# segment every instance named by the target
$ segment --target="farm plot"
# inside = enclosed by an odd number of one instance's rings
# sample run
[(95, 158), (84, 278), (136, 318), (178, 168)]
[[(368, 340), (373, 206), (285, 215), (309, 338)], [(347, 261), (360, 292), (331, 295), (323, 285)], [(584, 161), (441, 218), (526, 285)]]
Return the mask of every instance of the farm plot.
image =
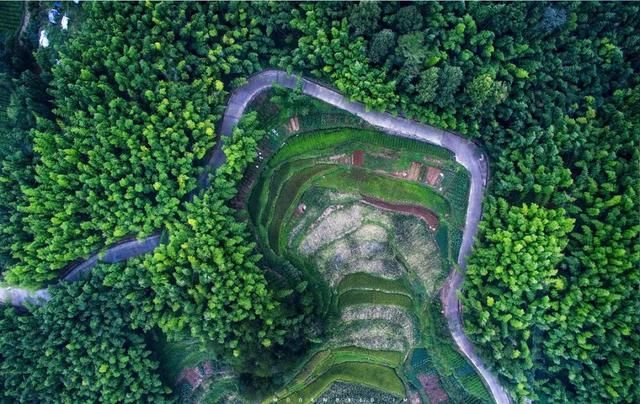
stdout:
[(15, 34), (21, 25), (25, 2), (19, 1), (9, 1), (7, 2), (0, 2), (0, 14), (3, 18), (0, 18), (0, 36)]
[[(25, 3), (20, 1), (9, 1), (7, 2), (0, 2), (0, 42), (4, 42), (5, 38), (11, 38), (18, 30), (22, 21), (24, 6)], [(7, 119), (6, 110), (10, 102), (11, 92), (11, 85), (6, 85), (0, 92), (0, 118), (3, 122)]]
[(449, 210), (449, 205), (445, 198), (429, 188), (410, 181), (398, 180), (358, 168), (341, 168), (320, 179), (317, 184), (329, 188), (352, 193), (356, 192), (366, 196), (392, 202), (427, 206), (439, 217), (448, 216)]
[(336, 382), (345, 382), (380, 390), (401, 400), (405, 395), (405, 388), (403, 382), (393, 369), (388, 367), (374, 364), (367, 362), (348, 362), (337, 364), (331, 367), (324, 373), (300, 390), (283, 397), (285, 401), (295, 402), (310, 403), (315, 400), (326, 391)]
[[(319, 351), (312, 356), (298, 373), (294, 379), (289, 382), (286, 388), (275, 394), (275, 398), (286, 398), (290, 400), (299, 399), (310, 400), (322, 393), (338, 380), (356, 382), (360, 385), (369, 385), (383, 390), (397, 397), (404, 387), (395, 372), (404, 359), (400, 353), (392, 351), (363, 349), (355, 346), (346, 346), (330, 350)], [(380, 382), (379, 386), (373, 384), (376, 380)]]
[[(466, 204), (453, 207), (447, 196), (457, 194), (456, 204), (465, 192), (463, 176), (453, 177), (438, 183), (440, 190), (423, 181), (427, 171), (426, 164), (441, 164), (443, 172), (455, 174), (457, 169), (449, 154), (442, 152), (432, 153), (432, 147), (419, 146), (408, 140), (387, 137), (369, 130), (345, 129), (310, 133), (292, 137), (268, 161), (248, 201), (249, 213), (261, 245), (290, 262), (306, 266), (327, 286), (332, 297), (325, 332), (313, 347), (315, 354), (308, 357), (305, 363), (291, 372), (284, 387), (271, 398), (294, 402), (310, 402), (321, 397), (342, 397), (352, 390), (360, 397), (386, 397), (388, 402), (400, 401), (409, 395), (426, 399), (424, 385), (434, 390), (434, 397), (453, 398), (468, 390), (478, 392), (479, 377), (472, 371), (455, 372), (460, 358), (435, 347), (441, 337), (433, 329), (436, 312), (431, 306), (455, 258), (449, 252), (456, 251), (461, 209), (466, 209)], [(409, 378), (404, 360), (417, 348), (432, 350), (437, 363), (431, 375)], [(396, 170), (404, 166), (412, 173), (401, 179)], [(419, 152), (430, 153), (419, 162)], [(372, 167), (377, 160), (385, 163)]]
[(395, 396), (376, 389), (355, 384), (350, 384), (342, 382), (334, 382), (332, 386), (321, 395), (316, 401), (319, 403), (353, 402), (354, 403), (386, 403), (390, 404), (403, 402), (401, 401), (403, 400)]
[(413, 305), (411, 297), (404, 294), (393, 293), (389, 293), (377, 290), (359, 289), (352, 289), (339, 296), (339, 305), (341, 309), (343, 309), (348, 306), (369, 304), (374, 305), (392, 305), (401, 307), (407, 310), (411, 309)]
[(351, 290), (366, 290), (383, 291), (387, 293), (391, 293), (411, 295), (412, 292), (408, 283), (402, 280), (387, 280), (379, 278), (367, 273), (357, 273), (345, 276), (338, 286), (337, 291), (339, 295)]

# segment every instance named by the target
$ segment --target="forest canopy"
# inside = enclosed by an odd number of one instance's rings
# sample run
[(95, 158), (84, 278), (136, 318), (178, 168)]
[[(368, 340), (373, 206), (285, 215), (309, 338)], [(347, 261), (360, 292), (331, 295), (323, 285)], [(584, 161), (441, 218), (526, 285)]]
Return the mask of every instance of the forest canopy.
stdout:
[[(212, 175), (211, 186), (194, 198), (205, 158), (216, 143), (220, 121), (231, 91), (268, 66), (312, 77), (372, 109), (394, 113), (457, 133), (479, 143), (488, 153), (492, 171), (483, 216), (463, 291), (465, 328), (483, 357), (493, 365), (518, 400), (531, 399), (546, 402), (639, 402), (637, 371), (640, 355), (639, 319), (640, 145), (640, 7), (632, 3), (407, 3), (403, 2), (243, 3), (82, 3), (76, 27), (47, 50), (6, 35), (2, 38), (0, 80), (9, 97), (0, 114), (0, 262), (5, 283), (35, 287), (57, 280), (69, 265), (124, 238), (163, 233), (163, 244), (154, 252), (76, 284), (56, 288), (51, 304), (24, 312), (7, 308), (0, 319), (0, 382), (7, 400), (91, 400), (106, 394), (118, 401), (127, 391), (138, 400), (163, 400), (168, 392), (154, 373), (157, 365), (144, 342), (144, 333), (156, 327), (174, 338), (188, 336), (215, 342), (248, 373), (253, 365), (267, 375), (266, 360), (286, 355), (284, 346), (305, 336), (304, 325), (311, 310), (298, 307), (307, 292), (303, 285), (285, 305), (262, 273), (266, 260), (250, 236), (242, 215), (230, 203), (263, 135), (252, 115), (240, 123), (226, 149), (228, 163)], [(108, 352), (116, 352), (97, 367), (79, 365)]]

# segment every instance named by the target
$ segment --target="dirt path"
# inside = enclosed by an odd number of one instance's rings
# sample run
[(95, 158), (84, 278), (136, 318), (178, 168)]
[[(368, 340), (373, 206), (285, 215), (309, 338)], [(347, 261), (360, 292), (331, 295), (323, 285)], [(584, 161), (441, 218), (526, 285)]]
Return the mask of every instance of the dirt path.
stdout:
[[(461, 272), (453, 271), (443, 289), (442, 298), (448, 325), (458, 348), (477, 369), (498, 404), (510, 403), (509, 397), (495, 376), (476, 354), (471, 343), (463, 332), (457, 291), (461, 288), (467, 257), (470, 253), (481, 215), (481, 205), (488, 178), (488, 161), (482, 150), (469, 140), (453, 133), (381, 112), (369, 111), (362, 104), (350, 101), (344, 96), (330, 88), (307, 79), (294, 76), (280, 70), (266, 70), (248, 79), (247, 83), (233, 92), (227, 105), (219, 131), (221, 136), (215, 147), (206, 159), (205, 169), (199, 179), (200, 187), (208, 186), (208, 174), (221, 166), (226, 160), (222, 148), (225, 137), (229, 136), (240, 119), (249, 103), (259, 94), (276, 84), (291, 89), (296, 89), (301, 79), (303, 93), (351, 113), (372, 125), (391, 135), (400, 136), (438, 145), (453, 152), (457, 162), (470, 172), (470, 191), (464, 231), (458, 261)], [(129, 242), (130, 249), (121, 244), (105, 251), (104, 256), (114, 253), (114, 263), (152, 251), (159, 242), (159, 236), (152, 237), (158, 237), (157, 241), (142, 240)], [(9, 288), (0, 288), (0, 301), (21, 305), (27, 300), (42, 298), (46, 299), (48, 294), (47, 290), (32, 291)], [(94, 255), (73, 269), (68, 273), (83, 273), (91, 269), (98, 260), (98, 255)], [(64, 280), (74, 280), (65, 276)]]

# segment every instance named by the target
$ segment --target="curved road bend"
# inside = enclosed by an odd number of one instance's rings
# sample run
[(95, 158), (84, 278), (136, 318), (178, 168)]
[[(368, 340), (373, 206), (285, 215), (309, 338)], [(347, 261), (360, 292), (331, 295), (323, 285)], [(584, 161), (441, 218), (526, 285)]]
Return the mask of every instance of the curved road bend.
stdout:
[[(485, 365), (475, 352), (473, 346), (463, 331), (457, 294), (462, 284), (467, 257), (470, 253), (481, 215), (481, 205), (488, 178), (488, 161), (483, 152), (472, 142), (456, 134), (385, 113), (366, 110), (362, 104), (350, 101), (339, 93), (320, 84), (294, 76), (280, 70), (265, 70), (249, 79), (245, 85), (233, 91), (224, 114), (222, 123), (219, 131), (221, 138), (207, 159), (203, 174), (199, 179), (200, 186), (208, 185), (208, 172), (219, 167), (226, 161), (222, 148), (225, 136), (229, 136), (240, 119), (249, 103), (260, 93), (276, 84), (293, 90), (302, 79), (302, 93), (349, 112), (387, 133), (438, 145), (453, 152), (457, 162), (466, 168), (470, 174), (470, 191), (463, 238), (458, 258), (459, 270), (454, 270), (443, 288), (442, 295), (445, 316), (454, 340), (458, 348), (477, 370), (498, 404), (510, 403), (510, 398), (495, 376)], [(160, 243), (160, 236), (156, 235), (142, 240), (133, 240), (111, 247), (104, 252), (95, 254), (75, 267), (61, 279), (65, 280), (75, 280), (88, 271), (98, 262), (115, 263), (152, 251)], [(0, 289), (0, 302), (9, 302), (15, 305), (22, 305), (26, 302), (36, 302), (49, 299), (48, 290), (31, 291), (8, 287)]]
[[(60, 279), (64, 281), (75, 281), (80, 279), (84, 274), (88, 272), (98, 263), (114, 263), (121, 262), (134, 257), (142, 255), (155, 249), (160, 243), (161, 235), (153, 235), (146, 238), (138, 240), (130, 240), (115, 244), (102, 252), (95, 253), (81, 262), (72, 266)], [(32, 290), (10, 287), (0, 287), (0, 303), (7, 302), (15, 306), (23, 306), (27, 303), (36, 304), (50, 299), (50, 295), (48, 289)]]

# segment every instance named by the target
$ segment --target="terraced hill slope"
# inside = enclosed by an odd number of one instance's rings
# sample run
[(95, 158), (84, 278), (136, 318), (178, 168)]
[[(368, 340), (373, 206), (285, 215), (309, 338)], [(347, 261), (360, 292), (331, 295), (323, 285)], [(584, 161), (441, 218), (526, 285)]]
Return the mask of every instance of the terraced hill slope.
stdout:
[[(285, 257), (307, 271), (319, 274), (318, 296), (323, 296), (329, 323), (325, 334), (291, 376), (288, 384), (272, 398), (303, 402), (341, 397), (345, 398), (399, 402), (407, 398), (417, 402), (437, 402), (438, 397), (471, 402), (487, 402), (491, 399), (475, 371), (454, 348), (447, 337), (437, 295), (456, 257), (465, 216), (469, 177), (446, 150), (412, 141), (390, 138), (371, 130), (335, 129), (327, 131), (314, 131), (289, 138), (267, 162), (248, 202), (256, 233), (265, 248)], [(411, 366), (416, 349), (429, 355), (431, 367)], [(298, 118), (297, 128), (305, 126), (305, 118)]]

